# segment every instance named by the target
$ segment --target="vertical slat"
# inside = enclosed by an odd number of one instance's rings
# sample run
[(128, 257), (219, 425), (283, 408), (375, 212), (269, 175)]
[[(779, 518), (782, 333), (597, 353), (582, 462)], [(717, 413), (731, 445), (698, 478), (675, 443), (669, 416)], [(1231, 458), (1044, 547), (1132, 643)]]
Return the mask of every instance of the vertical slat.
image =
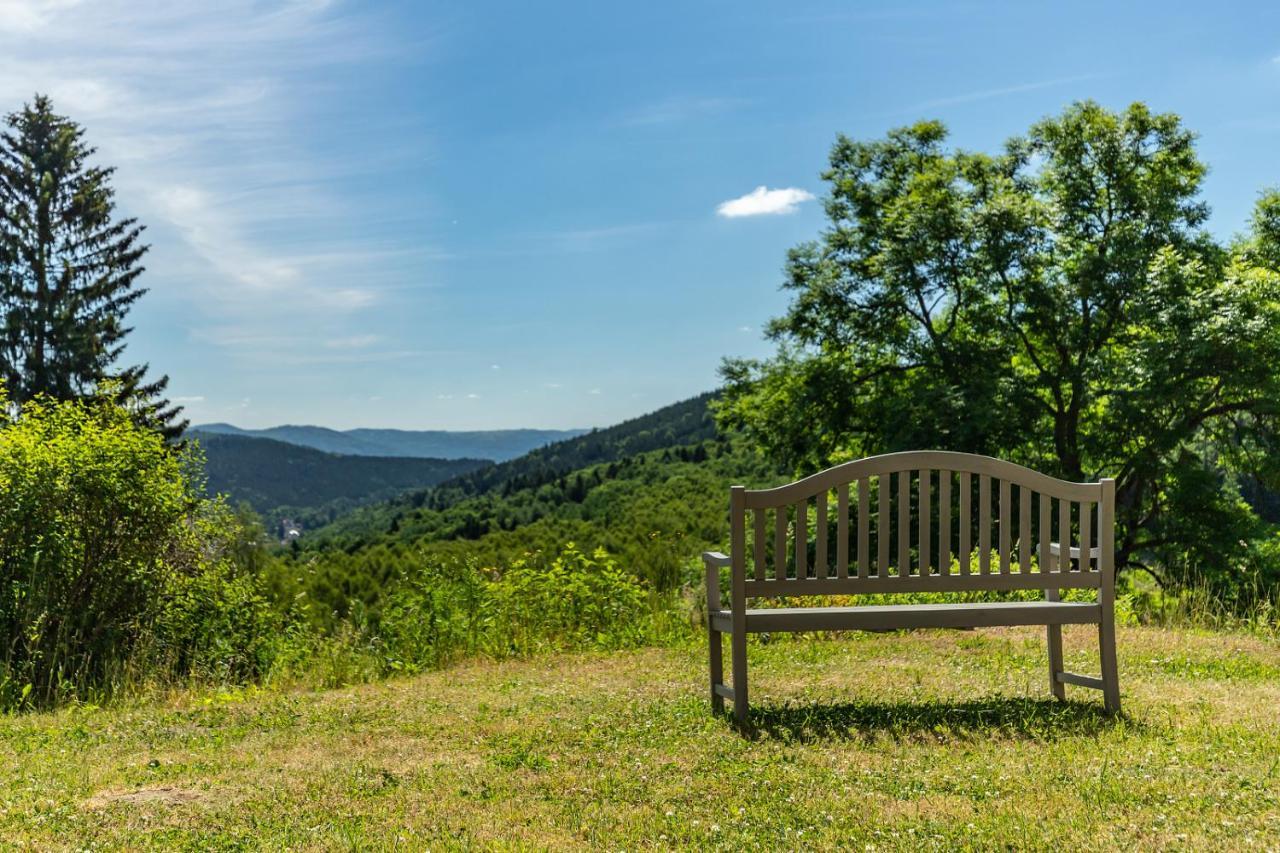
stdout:
[(745, 607), (745, 489), (741, 486), (733, 486), (730, 491), (731, 517), (731, 609), (732, 627), (731, 648), (735, 719), (744, 721), (748, 712), (747, 659)]
[(1001, 574), (1008, 574), (1010, 570), (1010, 560), (1011, 538), (1010, 526), (1011, 508), (1011, 485), (1008, 479), (1000, 479), (999, 496), (999, 570)]
[(858, 556), (857, 577), (861, 578), (869, 576), (869, 568), (870, 538), (869, 531), (870, 501), (869, 497), (870, 485), (870, 477), (864, 477), (858, 481), (858, 527), (857, 550)]
[(1071, 500), (1059, 499), (1059, 544), (1060, 548), (1058, 569), (1062, 572), (1069, 571), (1070, 565), (1071, 530)]
[(1032, 543), (1031, 518), (1031, 490), (1024, 486), (1019, 485), (1018, 489), (1019, 511), (1019, 526), (1018, 531), (1020, 572), (1026, 574), (1030, 572)]
[(774, 544), (775, 566), (775, 579), (784, 580), (787, 576), (787, 531), (788, 515), (786, 506), (777, 506), (775, 510), (775, 527)]
[(828, 526), (827, 509), (827, 492), (824, 490), (815, 497), (815, 509), (816, 517), (814, 574), (817, 579), (826, 579), (829, 575), (829, 567), (827, 557), (827, 530)]
[(911, 572), (910, 545), (911, 489), (911, 471), (901, 471), (896, 474), (898, 481), (898, 529), (897, 533), (899, 577), (904, 578), (909, 577)]
[(808, 577), (807, 535), (808, 531), (808, 499), (799, 501), (795, 505), (794, 523), (795, 529), (795, 549), (796, 579), (804, 579)]
[(763, 581), (765, 577), (766, 549), (766, 509), (755, 509), (754, 514), (753, 549), (754, 553), (754, 578), (758, 581)]
[(979, 558), (980, 574), (986, 575), (990, 573), (990, 543), (991, 511), (990, 476), (982, 473), (979, 478)]
[(971, 547), (971, 512), (972, 494), (971, 473), (962, 471), (959, 476), (960, 542), (960, 553), (959, 557), (960, 571), (962, 575), (970, 575)]
[(949, 575), (951, 554), (951, 500), (952, 472), (948, 470), (939, 470), (939, 575)]
[(1092, 503), (1082, 501), (1079, 505), (1080, 519), (1080, 549), (1079, 570), (1083, 572), (1091, 571), (1091, 546), (1092, 532), (1091, 527), (1092, 515), (1091, 511)]
[(877, 552), (877, 576), (886, 578), (889, 574), (889, 553), (890, 501), (891, 475), (887, 474), (878, 475)]
[(850, 520), (849, 515), (849, 484), (841, 484), (837, 489), (837, 577), (843, 579), (848, 577), (848, 549)]
[(1098, 601), (1102, 616), (1099, 626), (1099, 642), (1105, 706), (1109, 713), (1119, 713), (1121, 709), (1115, 641), (1114, 610), (1114, 520), (1115, 480), (1108, 478), (1100, 480), (1099, 513), (1099, 592)]
[(1053, 568), (1053, 563), (1050, 552), (1051, 534), (1051, 497), (1045, 493), (1038, 493), (1037, 498), (1039, 505), (1039, 537), (1040, 545), (1038, 555), (1039, 569), (1041, 573), (1051, 572)]
[(919, 529), (918, 533), (919, 565), (919, 573), (921, 577), (926, 577), (931, 574), (930, 570), (931, 562), (931, 480), (932, 474), (930, 469), (921, 469), (919, 473), (918, 488), (918, 505)]

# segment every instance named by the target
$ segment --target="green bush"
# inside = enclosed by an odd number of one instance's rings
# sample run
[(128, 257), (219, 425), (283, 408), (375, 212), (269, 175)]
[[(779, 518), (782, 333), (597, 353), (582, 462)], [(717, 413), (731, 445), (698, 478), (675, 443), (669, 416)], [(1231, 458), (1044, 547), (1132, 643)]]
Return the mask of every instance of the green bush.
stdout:
[(47, 705), (62, 699), (107, 695), (127, 681), (164, 679), (199, 674), (239, 678), (262, 670), (269, 628), (261, 598), (234, 560), (234, 542), (242, 530), (225, 507), (198, 499), (199, 458), (190, 451), (174, 450), (156, 433), (136, 425), (130, 413), (105, 397), (83, 401), (30, 401), (17, 410), (0, 396), (0, 643), (0, 706)]
[(570, 543), (553, 559), (535, 553), (513, 561), (509, 567), (482, 569), (461, 561), (423, 564), (400, 579), (383, 610), (378, 632), (390, 670), (413, 670), (437, 667), (461, 657), (478, 654), (494, 657), (522, 656), (546, 650), (613, 649), (638, 645), (654, 638), (655, 616), (668, 601), (651, 598), (641, 581), (620, 567), (602, 550), (588, 556)]

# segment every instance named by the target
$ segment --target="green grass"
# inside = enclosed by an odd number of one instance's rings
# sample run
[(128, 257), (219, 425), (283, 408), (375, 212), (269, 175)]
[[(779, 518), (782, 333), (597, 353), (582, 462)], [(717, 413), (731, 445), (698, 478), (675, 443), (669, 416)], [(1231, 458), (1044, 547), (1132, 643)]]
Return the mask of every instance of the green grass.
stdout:
[[(325, 692), (260, 691), (167, 697), (110, 709), (83, 708), (0, 719), (0, 830), (5, 844), (43, 848), (126, 847), (379, 849), (700, 847), (725, 849), (832, 848), (1222, 849), (1275, 846), (1280, 831), (1280, 644), (1249, 636), (1128, 627), (1119, 636), (1126, 716), (1103, 716), (1096, 692), (1068, 686), (1068, 703), (1049, 700), (1041, 629), (792, 638), (751, 648), (755, 725), (743, 733), (707, 710), (704, 650), (696, 647), (471, 663), (423, 676)], [(1067, 629), (1068, 668), (1096, 673), (1094, 635), (1086, 629)]]

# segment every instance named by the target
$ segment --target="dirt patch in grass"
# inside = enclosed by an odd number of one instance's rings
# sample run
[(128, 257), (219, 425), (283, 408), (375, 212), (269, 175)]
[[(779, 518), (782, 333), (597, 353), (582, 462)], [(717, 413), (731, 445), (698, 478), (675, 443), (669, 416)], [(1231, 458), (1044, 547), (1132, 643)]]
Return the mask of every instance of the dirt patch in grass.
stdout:
[(155, 786), (126, 790), (106, 790), (96, 793), (84, 802), (85, 807), (91, 809), (100, 809), (116, 804), (150, 804), (173, 805), (193, 802), (205, 799), (206, 795), (202, 792), (187, 788), (171, 786)]

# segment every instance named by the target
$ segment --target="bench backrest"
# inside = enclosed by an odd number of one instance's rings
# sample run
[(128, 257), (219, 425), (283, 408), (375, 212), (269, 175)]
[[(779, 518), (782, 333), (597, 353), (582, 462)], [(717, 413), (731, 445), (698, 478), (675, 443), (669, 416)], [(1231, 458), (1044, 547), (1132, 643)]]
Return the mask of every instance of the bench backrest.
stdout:
[[(766, 490), (730, 489), (731, 551), (734, 599), (775, 596), (981, 590), (1111, 588), (1114, 575), (1114, 480), (1071, 484), (1013, 463), (979, 455), (939, 451), (915, 451), (870, 457), (840, 465), (788, 485)], [(815, 520), (810, 544), (810, 518)]]

